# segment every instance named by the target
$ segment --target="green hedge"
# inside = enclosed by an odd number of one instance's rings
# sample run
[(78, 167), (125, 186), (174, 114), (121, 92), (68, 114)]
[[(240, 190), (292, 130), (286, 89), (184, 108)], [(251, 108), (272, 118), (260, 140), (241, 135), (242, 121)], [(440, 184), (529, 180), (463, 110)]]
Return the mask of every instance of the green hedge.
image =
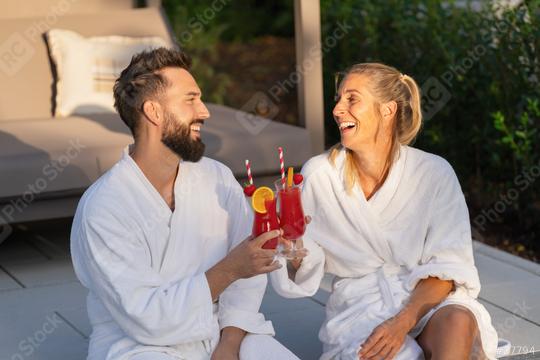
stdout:
[[(392, 65), (415, 78), (423, 90), (424, 112), (427, 116), (423, 130), (416, 143), (417, 147), (439, 154), (449, 160), (457, 171), (469, 201), (474, 225), (482, 236), (502, 230), (505, 235), (521, 240), (529, 248), (540, 249), (534, 239), (538, 237), (540, 218), (540, 163), (540, 113), (539, 109), (540, 87), (540, 1), (524, 1), (512, 8), (497, 6), (495, 1), (474, 7), (465, 2), (404, 0), (389, 0), (377, 2), (368, 0), (321, 0), (323, 43), (334, 44), (330, 39), (340, 23), (352, 27), (347, 35), (338, 41), (324, 56), (325, 111), (329, 115), (333, 106), (334, 73), (355, 63), (376, 61)], [(327, 141), (329, 146), (340, 139), (331, 117), (327, 116)]]

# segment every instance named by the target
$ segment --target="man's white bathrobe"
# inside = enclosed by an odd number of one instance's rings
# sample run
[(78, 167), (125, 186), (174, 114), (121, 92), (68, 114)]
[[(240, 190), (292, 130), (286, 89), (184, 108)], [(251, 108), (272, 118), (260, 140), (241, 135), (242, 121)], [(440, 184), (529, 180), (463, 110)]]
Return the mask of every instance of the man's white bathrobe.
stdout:
[[(89, 360), (125, 360), (134, 356), (138, 359), (209, 359), (219, 339), (220, 328), (233, 325), (254, 335), (247, 343), (257, 345), (257, 334), (275, 335), (272, 325), (259, 311), (267, 281), (266, 275), (235, 281), (220, 295), (218, 304), (213, 304), (205, 272), (224, 257), (238, 243), (251, 233), (252, 212), (248, 207), (241, 188), (228, 168), (214, 160), (203, 158), (197, 163), (181, 162), (174, 188), (176, 209), (172, 212), (160, 195), (143, 174), (126, 149), (121, 160), (86, 191), (78, 206), (71, 233), (71, 251), (76, 274), (89, 293), (87, 300), (89, 318), (93, 328), (89, 349)], [(271, 337), (262, 342), (274, 347), (275, 352), (286, 350)]]
[(400, 311), (419, 281), (431, 276), (454, 281), (457, 289), (424, 317), (408, 336), (397, 359), (410, 360), (424, 357), (415, 340), (433, 313), (441, 307), (452, 304), (462, 305), (473, 313), (479, 326), (484, 353), (490, 358), (494, 358), (498, 339), (487, 310), (476, 300), (480, 290), (478, 273), (474, 263), (468, 210), (457, 178), (451, 166), (443, 158), (406, 146), (401, 146), (399, 157), (394, 163), (383, 185), (368, 202), (358, 186), (351, 195), (346, 193), (343, 180), (345, 151), (341, 151), (334, 166), (328, 161), (328, 154), (323, 154), (311, 159), (303, 168), (304, 182), (302, 199), (306, 215), (312, 215), (312, 220), (304, 237), (305, 247), (311, 251), (297, 272), (294, 282), (288, 279), (285, 267), (270, 274), (272, 284), (278, 293), (286, 297), (310, 296), (316, 292), (325, 271), (336, 276), (332, 293), (326, 305), (327, 318), (318, 334), (325, 348), (321, 359), (356, 359), (360, 346), (377, 326)]

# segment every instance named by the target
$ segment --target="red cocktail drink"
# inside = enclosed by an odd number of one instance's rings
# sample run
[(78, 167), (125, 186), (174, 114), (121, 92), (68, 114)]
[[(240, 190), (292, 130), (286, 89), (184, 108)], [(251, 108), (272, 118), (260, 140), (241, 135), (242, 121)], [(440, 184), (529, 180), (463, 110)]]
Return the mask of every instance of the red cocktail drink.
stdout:
[(288, 240), (294, 241), (303, 236), (306, 227), (304, 214), (301, 201), (301, 192), (299, 186), (294, 186), (290, 188), (279, 190), (280, 208), (280, 223), (284, 233), (283, 237)]
[(301, 200), (301, 184), (291, 184), (288, 186), (283, 180), (275, 181), (275, 186), (277, 191), (279, 202), (279, 218), (280, 226), (283, 231), (283, 237), (286, 241), (283, 243), (286, 245), (281, 254), (288, 259), (296, 259), (303, 249), (298, 249), (296, 242), (299, 239), (304, 235), (306, 229), (306, 225), (304, 213)]
[[(278, 230), (280, 226), (278, 218), (276, 211), (276, 200), (275, 198), (271, 200), (265, 200), (266, 213), (254, 212), (254, 218), (252, 234), (254, 238), (266, 232), (274, 230)], [(278, 244), (278, 236), (267, 241), (263, 246), (264, 249), (276, 249)]]

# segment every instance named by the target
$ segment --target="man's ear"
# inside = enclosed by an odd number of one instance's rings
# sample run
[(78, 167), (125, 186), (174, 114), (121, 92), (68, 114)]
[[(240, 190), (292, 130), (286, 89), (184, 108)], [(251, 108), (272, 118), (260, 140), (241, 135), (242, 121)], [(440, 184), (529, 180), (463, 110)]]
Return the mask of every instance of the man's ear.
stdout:
[(142, 107), (144, 118), (151, 123), (156, 126), (159, 126), (163, 120), (163, 114), (162, 109), (160, 104), (154, 101), (148, 100), (144, 102)]

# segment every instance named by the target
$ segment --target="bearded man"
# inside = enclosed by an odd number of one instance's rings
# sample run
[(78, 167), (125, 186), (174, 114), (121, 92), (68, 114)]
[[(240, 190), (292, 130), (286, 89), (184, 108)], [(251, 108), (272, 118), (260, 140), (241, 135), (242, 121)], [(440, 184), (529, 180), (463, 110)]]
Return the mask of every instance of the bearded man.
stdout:
[(203, 156), (205, 146), (201, 139), (200, 130), (210, 115), (201, 98), (201, 91), (189, 71), (190, 59), (181, 51), (162, 48), (137, 54), (117, 80), (114, 87), (115, 108), (133, 134), (135, 143), (125, 149), (121, 159), (86, 191), (78, 206), (71, 231), (71, 250), (75, 271), (82, 284), (89, 290), (87, 301), (88, 313), (93, 330), (90, 339), (88, 360), (257, 359), (298, 359), (292, 353), (275, 340), (272, 324), (258, 311), (268, 282), (265, 274), (280, 267), (274, 259), (275, 251), (261, 248), (266, 241), (279, 235), (279, 230), (266, 233), (254, 239), (249, 238), (253, 211), (247, 206), (241, 187), (226, 166)]

